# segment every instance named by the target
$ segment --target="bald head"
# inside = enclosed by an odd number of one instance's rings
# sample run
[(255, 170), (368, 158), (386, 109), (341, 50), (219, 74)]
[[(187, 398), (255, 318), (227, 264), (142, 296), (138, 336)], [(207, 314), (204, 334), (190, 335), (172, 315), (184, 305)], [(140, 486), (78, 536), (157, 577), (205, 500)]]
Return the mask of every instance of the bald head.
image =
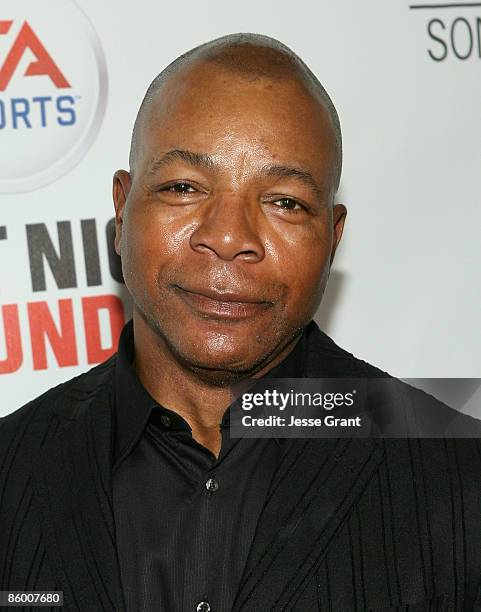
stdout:
[(129, 160), (131, 174), (135, 171), (136, 162), (143, 120), (150, 107), (161, 93), (162, 85), (177, 74), (183, 67), (206, 64), (217, 66), (221, 70), (236, 74), (250, 81), (265, 79), (276, 81), (294, 80), (310, 93), (327, 111), (334, 132), (336, 147), (333, 172), (336, 189), (339, 185), (342, 163), (342, 141), (340, 124), (337, 112), (327, 92), (314, 74), (294, 52), (278, 40), (260, 34), (241, 33), (229, 35), (207, 42), (188, 51), (169, 64), (151, 83), (145, 95), (137, 115), (133, 131)]

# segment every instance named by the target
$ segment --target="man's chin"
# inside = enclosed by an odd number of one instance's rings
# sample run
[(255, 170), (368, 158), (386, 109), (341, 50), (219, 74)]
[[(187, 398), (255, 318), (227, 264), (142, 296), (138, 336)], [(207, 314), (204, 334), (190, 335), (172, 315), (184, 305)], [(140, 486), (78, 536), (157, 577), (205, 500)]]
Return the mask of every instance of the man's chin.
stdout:
[(178, 353), (184, 365), (202, 379), (217, 384), (226, 384), (254, 374), (264, 362), (266, 357), (264, 351), (260, 351), (259, 354), (252, 354), (252, 346), (242, 346), (232, 350), (218, 350), (206, 343), (203, 348), (198, 345), (193, 347), (189, 351), (187, 342)]
[(250, 358), (244, 354), (240, 355), (233, 354), (229, 355), (212, 353), (207, 356), (206, 354), (200, 355), (185, 355), (184, 361), (186, 365), (204, 379), (226, 380), (224, 381), (234, 380), (248, 376), (255, 372), (258, 366), (259, 361), (263, 362), (262, 355), (258, 358)]
[(148, 325), (156, 332), (167, 350), (177, 362), (196, 374), (201, 379), (228, 383), (254, 374), (266, 364), (278, 345), (278, 337), (273, 334), (266, 334), (267, 329), (274, 327), (266, 322), (243, 321), (236, 324), (229, 322), (204, 320), (200, 321), (178, 317), (175, 324), (160, 325), (155, 320)]

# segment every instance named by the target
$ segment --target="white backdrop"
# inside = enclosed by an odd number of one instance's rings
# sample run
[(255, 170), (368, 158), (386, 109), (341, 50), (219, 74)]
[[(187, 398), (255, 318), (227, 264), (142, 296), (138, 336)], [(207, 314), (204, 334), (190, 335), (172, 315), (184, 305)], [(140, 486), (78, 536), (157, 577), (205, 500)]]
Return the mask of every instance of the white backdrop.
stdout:
[[(88, 0), (3, 0), (0, 9), (0, 351), (1, 417), (53, 385), (84, 371), (113, 351), (120, 326), (130, 313), (124, 289), (110, 273), (105, 227), (112, 216), (111, 177), (116, 168), (127, 167), (130, 131), (143, 93), (153, 77), (175, 57), (202, 42), (232, 32), (258, 32), (278, 38), (300, 55), (323, 82), (337, 107), (343, 130), (345, 158), (339, 199), (349, 208), (345, 230), (317, 322), (338, 344), (399, 377), (480, 377), (481, 248), (478, 236), (481, 225), (481, 122), (478, 115), (481, 96), (481, 6), (412, 8), (407, 0), (336, 0), (298, 0), (295, 4), (277, 0), (261, 0), (160, 3), (156, 0), (138, 0), (134, 3)], [(25, 45), (19, 60), (6, 62), (13, 45)], [(19, 33), (25, 20), (36, 37)], [(125, 300), (125, 313), (115, 295)]]

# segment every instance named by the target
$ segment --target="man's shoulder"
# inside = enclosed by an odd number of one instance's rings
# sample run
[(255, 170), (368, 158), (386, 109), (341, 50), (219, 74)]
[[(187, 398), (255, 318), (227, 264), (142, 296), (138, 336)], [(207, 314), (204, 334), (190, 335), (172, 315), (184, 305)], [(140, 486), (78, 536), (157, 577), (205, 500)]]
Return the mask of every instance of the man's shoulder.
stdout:
[(391, 378), (392, 375), (378, 367), (356, 356), (347, 350), (341, 347), (329, 336), (323, 331), (319, 327), (315, 321), (311, 321), (307, 328), (307, 352), (305, 364), (307, 377), (328, 377), (377, 378)]
[(368, 379), (370, 409), (375, 411), (376, 420), (382, 425), (381, 429), (392, 430), (386, 437), (392, 437), (394, 432), (398, 432), (399, 437), (430, 438), (481, 438), (481, 420), (452, 408), (436, 397), (355, 356), (338, 345), (312, 321), (308, 328), (308, 351), (306, 373), (308, 377)]
[(89, 370), (51, 388), (0, 419), (0, 447), (9, 438), (17, 432), (33, 426), (39, 426), (43, 423), (47, 424), (55, 414), (62, 419), (73, 420), (84, 403), (104, 386), (113, 384), (116, 354), (107, 360), (95, 366)]

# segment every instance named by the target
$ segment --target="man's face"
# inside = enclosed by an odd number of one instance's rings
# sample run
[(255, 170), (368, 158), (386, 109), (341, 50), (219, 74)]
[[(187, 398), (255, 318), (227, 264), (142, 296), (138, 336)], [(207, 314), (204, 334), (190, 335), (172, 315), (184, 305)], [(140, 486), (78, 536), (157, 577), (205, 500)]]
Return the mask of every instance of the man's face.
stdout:
[(133, 177), (120, 170), (113, 181), (117, 223), (116, 250), (121, 255), (125, 281), (134, 301), (134, 319), (153, 330), (162, 344), (184, 365), (214, 371), (247, 373), (279, 354), (315, 314), (327, 281), (331, 259), (342, 232), (346, 208), (339, 205), (332, 209), (335, 150), (334, 133), (325, 109), (295, 81), (249, 80), (206, 64), (182, 70), (165, 83), (143, 119)]

